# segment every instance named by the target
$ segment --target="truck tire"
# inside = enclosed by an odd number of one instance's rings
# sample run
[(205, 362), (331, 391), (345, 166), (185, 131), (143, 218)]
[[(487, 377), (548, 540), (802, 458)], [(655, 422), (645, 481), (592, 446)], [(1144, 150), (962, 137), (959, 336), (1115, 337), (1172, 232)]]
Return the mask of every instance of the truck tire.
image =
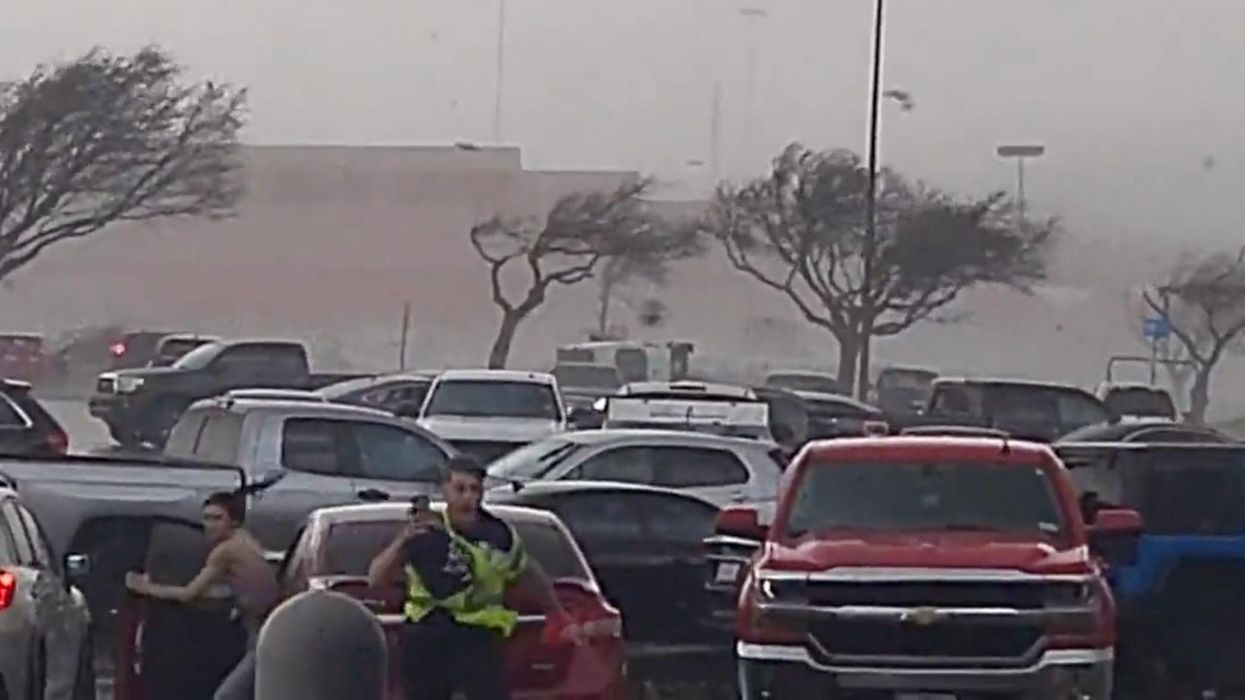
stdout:
[(113, 424), (108, 424), (108, 428), (110, 436), (115, 443), (122, 448), (133, 449), (140, 447), (143, 443), (135, 431), (125, 426), (120, 426)]

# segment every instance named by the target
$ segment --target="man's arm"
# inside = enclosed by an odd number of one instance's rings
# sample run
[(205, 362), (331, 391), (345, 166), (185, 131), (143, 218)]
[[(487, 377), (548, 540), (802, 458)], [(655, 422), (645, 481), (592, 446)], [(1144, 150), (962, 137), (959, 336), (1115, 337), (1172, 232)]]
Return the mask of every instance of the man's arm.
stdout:
[(203, 598), (213, 584), (221, 580), (228, 571), (232, 551), (229, 545), (215, 547), (210, 554), (202, 570), (185, 586), (164, 585), (147, 582), (139, 592), (153, 598), (184, 603)]
[(391, 585), (401, 580), (406, 546), (412, 537), (422, 531), (415, 526), (408, 523), (393, 541), (373, 559), (369, 566), (368, 573), (368, 584), (373, 588), (379, 588)]

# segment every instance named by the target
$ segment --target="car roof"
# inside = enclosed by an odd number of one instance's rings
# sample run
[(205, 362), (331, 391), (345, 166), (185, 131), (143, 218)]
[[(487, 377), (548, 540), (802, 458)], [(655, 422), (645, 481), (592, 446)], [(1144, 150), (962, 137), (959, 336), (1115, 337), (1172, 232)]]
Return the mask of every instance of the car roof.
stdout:
[(1062, 437), (1054, 444), (1092, 442), (1135, 442), (1144, 437), (1141, 433), (1159, 430), (1172, 430), (1223, 441), (1232, 441), (1231, 437), (1213, 428), (1202, 426), (1196, 426), (1165, 419), (1143, 419), (1139, 420), (1085, 426)]
[(321, 400), (286, 399), (233, 398), (226, 396), (205, 399), (195, 403), (191, 408), (196, 409), (217, 408), (240, 414), (261, 412), (278, 413), (296, 413), (301, 416), (314, 417), (378, 417), (393, 418), (392, 414), (382, 410), (347, 404), (339, 404)]
[(888, 452), (901, 453), (907, 452), (946, 453), (948, 460), (976, 460), (997, 459), (1002, 455), (1007, 455), (1010, 461), (1036, 461), (1053, 454), (1049, 446), (1027, 441), (990, 437), (968, 436), (902, 436), (895, 436), (827, 439), (810, 442), (804, 448), (807, 458), (829, 460), (841, 457), (853, 458), (862, 454), (884, 455)]
[(597, 445), (611, 443), (640, 443), (655, 441), (663, 443), (675, 443), (699, 446), (735, 446), (748, 445), (777, 446), (769, 441), (738, 437), (731, 437), (691, 431), (641, 428), (579, 430), (559, 434), (546, 439), (568, 441), (583, 445)]
[(721, 383), (682, 380), (670, 382), (654, 381), (631, 382), (619, 388), (616, 396), (622, 397), (636, 395), (668, 395), (672, 397), (684, 397), (707, 396), (723, 398), (735, 398), (741, 400), (756, 400), (756, 393), (750, 387)]
[(544, 384), (555, 384), (555, 379), (551, 374), (543, 372), (516, 370), (486, 369), (452, 369), (442, 371), (437, 378), (440, 381), (454, 380), (524, 382)]
[(613, 493), (654, 494), (688, 499), (713, 506), (713, 503), (693, 493), (643, 484), (601, 481), (557, 480), (553, 481), (535, 481), (523, 483), (521, 488), (517, 492), (503, 487), (494, 494), (504, 494), (502, 502), (507, 502), (512, 498), (521, 499), (525, 496), (556, 495), (567, 493)]
[[(321, 525), (329, 525), (359, 522), (371, 522), (400, 521), (406, 518), (410, 508), (410, 503), (405, 501), (389, 501), (381, 503), (353, 504), (327, 507), (315, 510), (309, 518)], [(512, 523), (535, 523), (557, 524), (561, 521), (551, 512), (540, 509), (522, 506), (499, 504), (487, 504), (486, 509), (495, 516)], [(443, 503), (438, 502), (433, 504), (433, 508), (438, 510), (444, 507)]]
[(951, 384), (974, 386), (996, 386), (1026, 388), (1040, 388), (1074, 392), (1092, 396), (1091, 393), (1076, 385), (1049, 381), (1024, 379), (1020, 378), (948, 377), (940, 377), (934, 380), (935, 387)]
[(786, 376), (797, 376), (806, 377), (829, 378), (837, 381), (837, 375), (826, 371), (792, 368), (786, 369), (778, 369), (770, 371), (766, 375), (767, 378)]
[(315, 391), (315, 393), (324, 394), (349, 393), (354, 391), (396, 382), (429, 382), (435, 379), (439, 372), (435, 371), (410, 371), (406, 372), (359, 377), (343, 380), (323, 387)]

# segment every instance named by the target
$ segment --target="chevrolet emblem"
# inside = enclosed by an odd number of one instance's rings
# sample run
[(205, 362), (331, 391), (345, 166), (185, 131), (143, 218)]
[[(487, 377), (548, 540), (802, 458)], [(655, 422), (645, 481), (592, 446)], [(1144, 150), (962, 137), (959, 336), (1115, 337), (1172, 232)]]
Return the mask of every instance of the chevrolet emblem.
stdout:
[(921, 607), (904, 613), (901, 619), (902, 622), (923, 626), (928, 626), (933, 624), (943, 617), (936, 608), (926, 607)]

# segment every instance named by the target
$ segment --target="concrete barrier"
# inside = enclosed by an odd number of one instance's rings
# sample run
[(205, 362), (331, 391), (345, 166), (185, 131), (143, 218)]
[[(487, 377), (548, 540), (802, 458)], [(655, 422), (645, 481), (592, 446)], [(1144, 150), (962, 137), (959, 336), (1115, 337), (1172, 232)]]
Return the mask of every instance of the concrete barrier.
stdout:
[(366, 608), (352, 598), (336, 593), (321, 591), (310, 591), (291, 598), (274, 611), (260, 632), (257, 650), (256, 700), (383, 700), (386, 682), (388, 654), (384, 633), (376, 617)]

